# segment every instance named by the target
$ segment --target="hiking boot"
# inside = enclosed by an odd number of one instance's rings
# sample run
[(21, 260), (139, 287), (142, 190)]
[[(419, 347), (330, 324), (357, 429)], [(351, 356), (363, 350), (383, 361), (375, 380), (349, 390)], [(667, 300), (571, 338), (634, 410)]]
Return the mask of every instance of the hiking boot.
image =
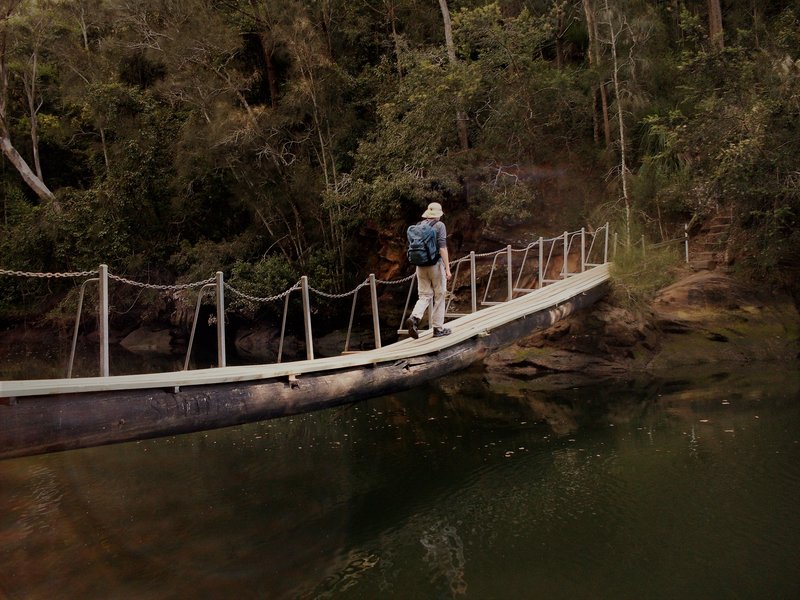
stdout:
[(433, 337), (441, 337), (446, 336), (452, 333), (450, 329), (446, 328), (435, 328), (433, 332)]
[(417, 327), (419, 322), (418, 318), (411, 316), (406, 321), (406, 325), (408, 333), (413, 339), (418, 339), (419, 335)]

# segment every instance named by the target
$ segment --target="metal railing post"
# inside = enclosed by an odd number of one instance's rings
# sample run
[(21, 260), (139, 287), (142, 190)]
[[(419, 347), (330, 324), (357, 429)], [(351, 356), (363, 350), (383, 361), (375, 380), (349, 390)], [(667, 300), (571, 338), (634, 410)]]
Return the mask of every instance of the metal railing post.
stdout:
[(378, 304), (376, 286), (376, 279), (374, 274), (369, 274), (369, 280), (372, 306), (375, 349), (382, 347), (381, 341), (380, 326), (378, 310)]
[(215, 286), (217, 284), (206, 284), (199, 289), (197, 298), (196, 307), (189, 340), (183, 369), (184, 371), (188, 370), (198, 320), (200, 311), (203, 293), (208, 289)]
[(585, 229), (583, 226), (581, 229), (581, 273), (585, 272), (586, 262), (586, 238)]
[(100, 376), (104, 377), (108, 377), (110, 373), (109, 352), (109, 332), (108, 328), (109, 316), (108, 283), (108, 265), (101, 264), (99, 270), (99, 289), (98, 322), (99, 344)]
[(563, 257), (562, 278), (566, 278), (569, 272), (568, 263), (569, 241), (568, 242), (569, 235), (566, 230), (563, 235), (564, 253)]
[(604, 260), (604, 264), (608, 262), (608, 251), (609, 233), (610, 227), (608, 221), (605, 226), (605, 237)]
[(277, 362), (280, 363), (282, 362), (282, 355), (285, 336), (286, 330), (287, 316), (289, 303), (289, 299), (291, 291), (296, 288), (292, 287), (286, 295), (284, 299), (284, 308), (282, 318), (281, 331), (278, 351), (277, 358)]
[(304, 319), (305, 338), (307, 353), (307, 360), (314, 360), (313, 341), (311, 327), (310, 302), (308, 280), (308, 276), (301, 276), (302, 295)]
[(537, 288), (541, 289), (543, 287), (544, 269), (544, 249), (543, 242), (544, 240), (542, 236), (540, 236), (538, 242), (539, 246), (538, 281)]
[(507, 283), (508, 299), (509, 301), (513, 299), (513, 282), (512, 259), (512, 246), (508, 244), (506, 249), (507, 257), (507, 276), (508, 274)]
[(226, 367), (225, 326), (224, 286), (224, 276), (222, 271), (216, 271), (216, 304), (217, 326), (218, 360), (218, 367)]
[(81, 286), (79, 295), (79, 299), (76, 316), (74, 329), (70, 356), (67, 369), (66, 377), (67, 379), (71, 378), (76, 351), (77, 341), (81, 318), (83, 302), (86, 286), (90, 282), (100, 281), (96, 278), (92, 278), (84, 281)]
[(473, 313), (477, 312), (477, 292), (476, 269), (476, 259), (475, 252), (471, 250), (470, 255), (470, 267), (471, 275), (470, 286), (471, 292), (471, 312)]
[(689, 242), (688, 229), (688, 225), (686, 222), (684, 225), (684, 235), (685, 255), (685, 259), (686, 263), (689, 263)]

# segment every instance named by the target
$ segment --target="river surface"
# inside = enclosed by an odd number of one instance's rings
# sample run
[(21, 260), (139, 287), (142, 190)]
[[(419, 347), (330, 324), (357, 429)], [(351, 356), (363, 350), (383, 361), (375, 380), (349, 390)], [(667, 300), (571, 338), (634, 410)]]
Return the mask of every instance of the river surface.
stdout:
[(181, 436), (0, 461), (0, 599), (170, 599), (174, 598), (347, 599), (797, 599), (800, 589), (800, 370), (792, 368), (685, 371), (665, 377), (577, 385), (559, 380), (514, 380), (471, 369), (412, 391), (306, 415)]

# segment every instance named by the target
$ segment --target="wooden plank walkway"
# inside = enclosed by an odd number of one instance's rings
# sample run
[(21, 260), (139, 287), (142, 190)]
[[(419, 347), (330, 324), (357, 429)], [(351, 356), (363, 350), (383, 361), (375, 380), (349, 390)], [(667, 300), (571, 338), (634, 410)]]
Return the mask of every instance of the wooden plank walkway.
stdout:
[(378, 349), (332, 357), (272, 364), (223, 367), (174, 372), (65, 379), (52, 379), (0, 381), (0, 398), (110, 391), (181, 388), (190, 386), (240, 382), (253, 382), (370, 365), (412, 358), (433, 353), (455, 345), (505, 324), (542, 310), (551, 309), (606, 282), (610, 276), (608, 264), (592, 268), (507, 302), (484, 308), (475, 313), (460, 317), (447, 323), (452, 332), (449, 336), (433, 338), (430, 331), (420, 331), (420, 338), (416, 340), (408, 338)]

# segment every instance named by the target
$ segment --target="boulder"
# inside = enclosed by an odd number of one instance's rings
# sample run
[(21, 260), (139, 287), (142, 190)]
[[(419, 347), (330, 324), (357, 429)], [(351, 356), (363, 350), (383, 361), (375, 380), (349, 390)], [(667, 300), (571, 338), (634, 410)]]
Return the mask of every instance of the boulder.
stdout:
[(151, 326), (143, 326), (133, 331), (126, 336), (119, 342), (122, 347), (131, 352), (136, 353), (146, 353), (171, 354), (174, 352), (172, 331), (168, 328), (155, 328)]
[[(234, 343), (238, 354), (246, 360), (270, 363), (277, 362), (280, 345), (280, 330), (276, 328), (255, 326), (255, 327), (241, 329), (237, 332)], [(295, 336), (287, 335), (284, 340), (282, 351), (282, 361), (293, 360), (303, 357), (304, 347)]]

